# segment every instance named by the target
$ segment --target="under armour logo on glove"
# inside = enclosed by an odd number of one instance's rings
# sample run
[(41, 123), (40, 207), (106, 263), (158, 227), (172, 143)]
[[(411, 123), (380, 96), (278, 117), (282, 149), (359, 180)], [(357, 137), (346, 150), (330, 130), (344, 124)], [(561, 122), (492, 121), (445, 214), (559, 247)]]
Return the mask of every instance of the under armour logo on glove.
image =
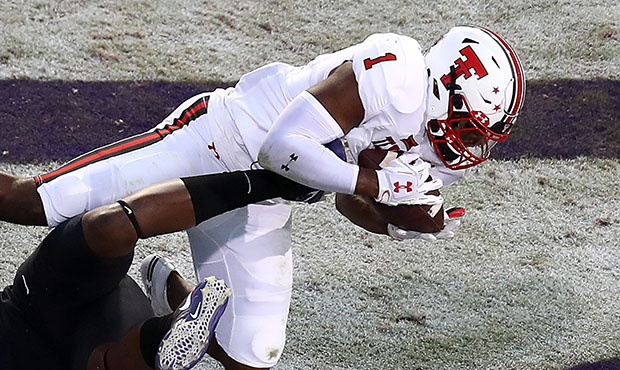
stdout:
[(398, 193), (400, 190), (401, 189), (406, 189), (407, 192), (411, 192), (413, 190), (412, 187), (413, 183), (409, 181), (405, 184), (407, 185), (400, 185), (400, 183), (399, 182), (395, 182), (394, 185), (394, 192)]
[(290, 158), (288, 162), (289, 163), (283, 164), (281, 165), (281, 169), (283, 169), (285, 171), (289, 171), (290, 169), (289, 164), (290, 166), (291, 162), (296, 161), (299, 157), (294, 153), (293, 153), (288, 157)]
[(441, 188), (443, 184), (440, 179), (432, 179), (428, 181), (430, 177), (430, 164), (420, 159), (417, 154), (405, 154), (388, 163), (385, 167), (380, 170), (376, 171), (379, 185), (379, 189), (378, 196), (374, 199), (378, 202), (393, 206), (401, 204), (418, 205), (434, 205), (443, 203), (443, 197), (436, 195), (429, 195), (428, 192)]

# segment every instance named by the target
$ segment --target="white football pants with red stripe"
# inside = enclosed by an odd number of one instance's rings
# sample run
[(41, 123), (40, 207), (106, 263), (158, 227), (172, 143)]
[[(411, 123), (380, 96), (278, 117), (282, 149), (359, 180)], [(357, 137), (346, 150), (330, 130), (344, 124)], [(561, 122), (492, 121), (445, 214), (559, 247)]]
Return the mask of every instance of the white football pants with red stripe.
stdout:
[[(38, 191), (41, 197), (49, 224), (56, 225), (68, 218), (99, 206), (111, 203), (149, 185), (179, 177), (248, 169), (254, 160), (245, 149), (241, 138), (222, 104), (222, 97), (227, 91), (219, 89), (213, 93), (197, 95), (186, 101), (161, 123), (150, 131), (109, 145), (85, 154), (69, 162), (57, 170), (37, 177)], [(259, 368), (274, 366), (282, 353), (292, 287), (292, 270), (289, 205), (279, 201), (267, 201), (223, 214), (188, 230), (196, 276), (201, 280), (211, 275), (224, 280), (234, 292), (216, 330), (216, 338), (228, 355), (240, 363)]]

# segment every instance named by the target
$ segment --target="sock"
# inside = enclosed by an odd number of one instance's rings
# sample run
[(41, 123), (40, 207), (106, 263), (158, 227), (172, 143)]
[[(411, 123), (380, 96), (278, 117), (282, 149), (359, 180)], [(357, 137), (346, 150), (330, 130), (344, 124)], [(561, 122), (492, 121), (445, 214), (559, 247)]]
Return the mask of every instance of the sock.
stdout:
[(171, 327), (173, 319), (173, 313), (160, 317), (154, 317), (145, 321), (140, 330), (140, 347), (143, 358), (146, 364), (155, 369), (155, 361), (160, 342)]
[(222, 213), (254, 203), (269, 199), (281, 197), (290, 200), (304, 200), (313, 189), (297, 183), (267, 170), (251, 170), (181, 178), (185, 185), (191, 197), (195, 212), (196, 224)]

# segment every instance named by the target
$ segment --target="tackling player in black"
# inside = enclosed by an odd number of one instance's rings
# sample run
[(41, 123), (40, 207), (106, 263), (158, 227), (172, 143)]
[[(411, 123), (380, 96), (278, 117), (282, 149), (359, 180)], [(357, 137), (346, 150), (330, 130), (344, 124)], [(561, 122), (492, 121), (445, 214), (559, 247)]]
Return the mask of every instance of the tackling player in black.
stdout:
[[(0, 363), (5, 370), (31, 369), (64, 370), (68, 369), (83, 370), (151, 369), (155, 367), (156, 355), (162, 339), (171, 328), (186, 319), (180, 311), (163, 317), (155, 317), (146, 296), (127, 273), (132, 262), (135, 244), (138, 239), (183, 230), (224, 212), (263, 200), (279, 197), (291, 200), (305, 200), (312, 190), (265, 170), (258, 170), (191, 177), (169, 181), (149, 187), (110, 205), (100, 207), (70, 219), (52, 230), (16, 272), (12, 285), (5, 288), (0, 295)], [(170, 296), (184, 297), (192, 291), (193, 285), (180, 283), (170, 288)], [(176, 368), (191, 369), (198, 359), (193, 360)], [(217, 359), (219, 350), (209, 347), (209, 353)], [(201, 358), (208, 346), (206, 342), (200, 352)]]

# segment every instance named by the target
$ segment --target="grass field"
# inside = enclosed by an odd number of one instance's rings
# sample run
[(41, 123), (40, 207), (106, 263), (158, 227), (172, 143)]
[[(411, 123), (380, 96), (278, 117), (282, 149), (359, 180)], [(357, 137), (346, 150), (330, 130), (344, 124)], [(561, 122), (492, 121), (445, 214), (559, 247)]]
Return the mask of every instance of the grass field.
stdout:
[[(390, 0), (382, 4), (368, 1), (239, 1), (228, 3), (205, 1), (21, 1), (0, 3), (0, 76), (4, 87), (20, 93), (0, 103), (0, 128), (19, 122), (20, 132), (0, 137), (0, 170), (30, 176), (58, 165), (65, 157), (46, 154), (30, 165), (23, 162), (12, 145), (16, 139), (39, 150), (59, 143), (45, 142), (47, 129), (67, 130), (67, 146), (93, 135), (112, 136), (131, 131), (132, 121), (118, 122), (113, 102), (85, 107), (67, 104), (80, 120), (70, 123), (70, 116), (41, 108), (28, 120), (29, 98), (39, 91), (23, 80), (109, 82), (124, 81), (226, 83), (267, 62), (279, 60), (300, 65), (319, 54), (358, 42), (371, 32), (390, 31), (412, 35), (427, 47), (453, 24), (477, 23), (494, 29), (512, 43), (522, 59), (532, 86), (545, 86), (547, 90), (536, 97), (561, 106), (550, 118), (534, 100), (525, 105), (527, 130), (515, 131), (516, 146), (544, 138), (553, 142), (560, 127), (593, 126), (590, 117), (602, 117), (595, 129), (563, 134), (563, 143), (579, 153), (580, 146), (596, 146), (601, 126), (606, 129), (603, 155), (555, 157), (535, 151), (488, 162), (470, 171), (464, 180), (442, 192), (450, 205), (463, 205), (468, 211), (457, 237), (446, 243), (413, 242), (397, 243), (354, 227), (334, 210), (333, 199), (311, 206), (295, 205), (293, 243), (295, 279), (287, 346), (277, 369), (567, 369), (578, 364), (620, 357), (620, 160), (620, 115), (615, 98), (597, 94), (595, 89), (585, 89), (566, 102), (557, 88), (620, 81), (620, 3), (599, 1), (440, 1), (432, 3)], [(4, 285), (47, 230), (0, 223), (0, 284)], [(193, 275), (184, 233), (142, 241), (137, 251), (136, 262), (153, 249), (175, 259), (186, 276)], [(101, 122), (100, 131), (83, 134), (72, 128), (87, 125), (89, 119)], [(51, 101), (69, 101), (75, 93), (59, 89)], [(210, 359), (198, 369), (219, 369)]]

